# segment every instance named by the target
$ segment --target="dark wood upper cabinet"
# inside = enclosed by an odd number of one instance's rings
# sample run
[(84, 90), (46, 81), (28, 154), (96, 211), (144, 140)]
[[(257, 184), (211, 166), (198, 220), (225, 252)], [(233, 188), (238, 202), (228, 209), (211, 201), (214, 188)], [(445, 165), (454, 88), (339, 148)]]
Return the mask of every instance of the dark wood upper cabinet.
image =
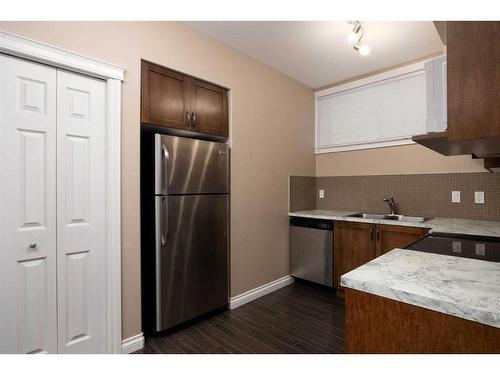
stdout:
[(500, 136), (500, 41), (500, 22), (447, 22), (447, 28), (448, 112), (448, 130), (450, 140), (459, 140)]
[(472, 154), (480, 158), (495, 157), (500, 156), (500, 44), (498, 40), (500, 33), (500, 22), (479, 21), (475, 22), (449, 21), (446, 25), (446, 32), (444, 33), (442, 23), (439, 27), (441, 37), (445, 36), (444, 42), (447, 46), (447, 122), (448, 128), (446, 132), (429, 134), (413, 137), (414, 141), (440, 153), (446, 155)]
[(171, 127), (185, 130), (189, 130), (189, 123), (188, 118), (189, 112), (190, 86), (189, 77), (163, 67), (143, 61), (142, 66), (141, 122)]
[(142, 61), (141, 86), (141, 122), (187, 131), (192, 131), (226, 138), (228, 134), (228, 106), (227, 89), (196, 78), (146, 61)]
[(227, 137), (228, 133), (228, 107), (227, 90), (203, 81), (193, 79), (192, 83), (191, 98), (191, 108), (194, 115), (192, 121), (193, 129), (196, 131), (220, 136)]
[(424, 228), (411, 227), (392, 225), (381, 225), (353, 222), (347, 222), (337, 221), (334, 225), (334, 279), (333, 285), (338, 289), (342, 291), (344, 289), (340, 285), (340, 279), (342, 275), (396, 248), (403, 248), (415, 241), (427, 235), (428, 229)]

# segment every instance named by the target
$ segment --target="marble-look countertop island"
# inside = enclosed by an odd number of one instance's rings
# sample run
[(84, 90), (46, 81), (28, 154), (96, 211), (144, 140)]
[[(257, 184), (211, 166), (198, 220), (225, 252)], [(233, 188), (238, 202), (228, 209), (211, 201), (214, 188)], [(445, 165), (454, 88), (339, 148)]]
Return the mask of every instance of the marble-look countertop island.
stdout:
[(495, 327), (500, 328), (500, 263), (401, 249), (395, 249), (341, 276), (341, 285), (345, 287), (406, 303)]
[(441, 233), (460, 234), (484, 236), (500, 237), (500, 222), (496, 221), (473, 220), (465, 219), (436, 218), (423, 222), (398, 221), (383, 219), (378, 219), (351, 217), (347, 216), (356, 212), (333, 211), (327, 210), (308, 210), (304, 211), (289, 212), (289, 216), (300, 217), (323, 219), (338, 221), (345, 221), (404, 226), (429, 228), (430, 233)]

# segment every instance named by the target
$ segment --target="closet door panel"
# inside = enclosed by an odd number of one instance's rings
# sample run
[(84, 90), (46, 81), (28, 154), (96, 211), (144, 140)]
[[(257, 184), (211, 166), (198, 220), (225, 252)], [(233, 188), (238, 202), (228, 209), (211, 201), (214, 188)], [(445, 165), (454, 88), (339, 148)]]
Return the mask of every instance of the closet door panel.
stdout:
[(59, 70), (57, 74), (58, 89), (57, 110), (58, 166), (57, 185), (58, 189), (57, 206), (58, 238), (58, 309), (59, 315), (58, 344), (60, 353), (102, 353), (106, 351), (106, 264), (105, 241), (105, 198), (106, 84), (102, 81)]
[(0, 54), (0, 234), (0, 353), (57, 353), (56, 254), (56, 69)]

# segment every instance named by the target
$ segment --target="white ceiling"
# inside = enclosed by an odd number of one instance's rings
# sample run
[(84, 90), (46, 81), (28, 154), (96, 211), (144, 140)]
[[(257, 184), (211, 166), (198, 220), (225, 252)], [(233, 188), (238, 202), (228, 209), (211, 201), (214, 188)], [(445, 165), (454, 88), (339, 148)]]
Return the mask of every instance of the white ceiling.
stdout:
[(320, 87), (417, 59), (442, 51), (442, 47), (437, 31), (431, 21), (413, 22), (363, 22), (365, 33), (363, 41), (371, 47), (371, 53), (364, 57), (360, 56), (346, 40), (352, 26), (346, 22), (290, 21), (246, 21), (242, 22), (232, 21), (197, 21), (195, 22), (184, 22), (187, 26), (220, 42), (313, 88)]

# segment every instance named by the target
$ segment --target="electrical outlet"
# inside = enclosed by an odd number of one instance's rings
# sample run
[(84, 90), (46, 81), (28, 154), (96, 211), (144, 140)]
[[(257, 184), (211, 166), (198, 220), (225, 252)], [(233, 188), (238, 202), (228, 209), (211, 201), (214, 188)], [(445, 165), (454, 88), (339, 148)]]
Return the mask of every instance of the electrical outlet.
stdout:
[(452, 195), (451, 200), (452, 198), (452, 203), (460, 203), (461, 199), (460, 201), (460, 191), (452, 191)]
[(485, 256), (485, 244), (481, 243), (476, 243), (475, 246), (475, 251), (476, 255), (481, 256)]
[(322, 199), (323, 199), (325, 195), (324, 193), (324, 189), (319, 189), (319, 198)]
[(478, 204), (484, 204), (484, 192), (480, 191), (476, 191), (475, 194), (475, 203)]
[(452, 246), (452, 251), (455, 253), (461, 253), (461, 244), (462, 246), (461, 242), (457, 241), (453, 241)]

